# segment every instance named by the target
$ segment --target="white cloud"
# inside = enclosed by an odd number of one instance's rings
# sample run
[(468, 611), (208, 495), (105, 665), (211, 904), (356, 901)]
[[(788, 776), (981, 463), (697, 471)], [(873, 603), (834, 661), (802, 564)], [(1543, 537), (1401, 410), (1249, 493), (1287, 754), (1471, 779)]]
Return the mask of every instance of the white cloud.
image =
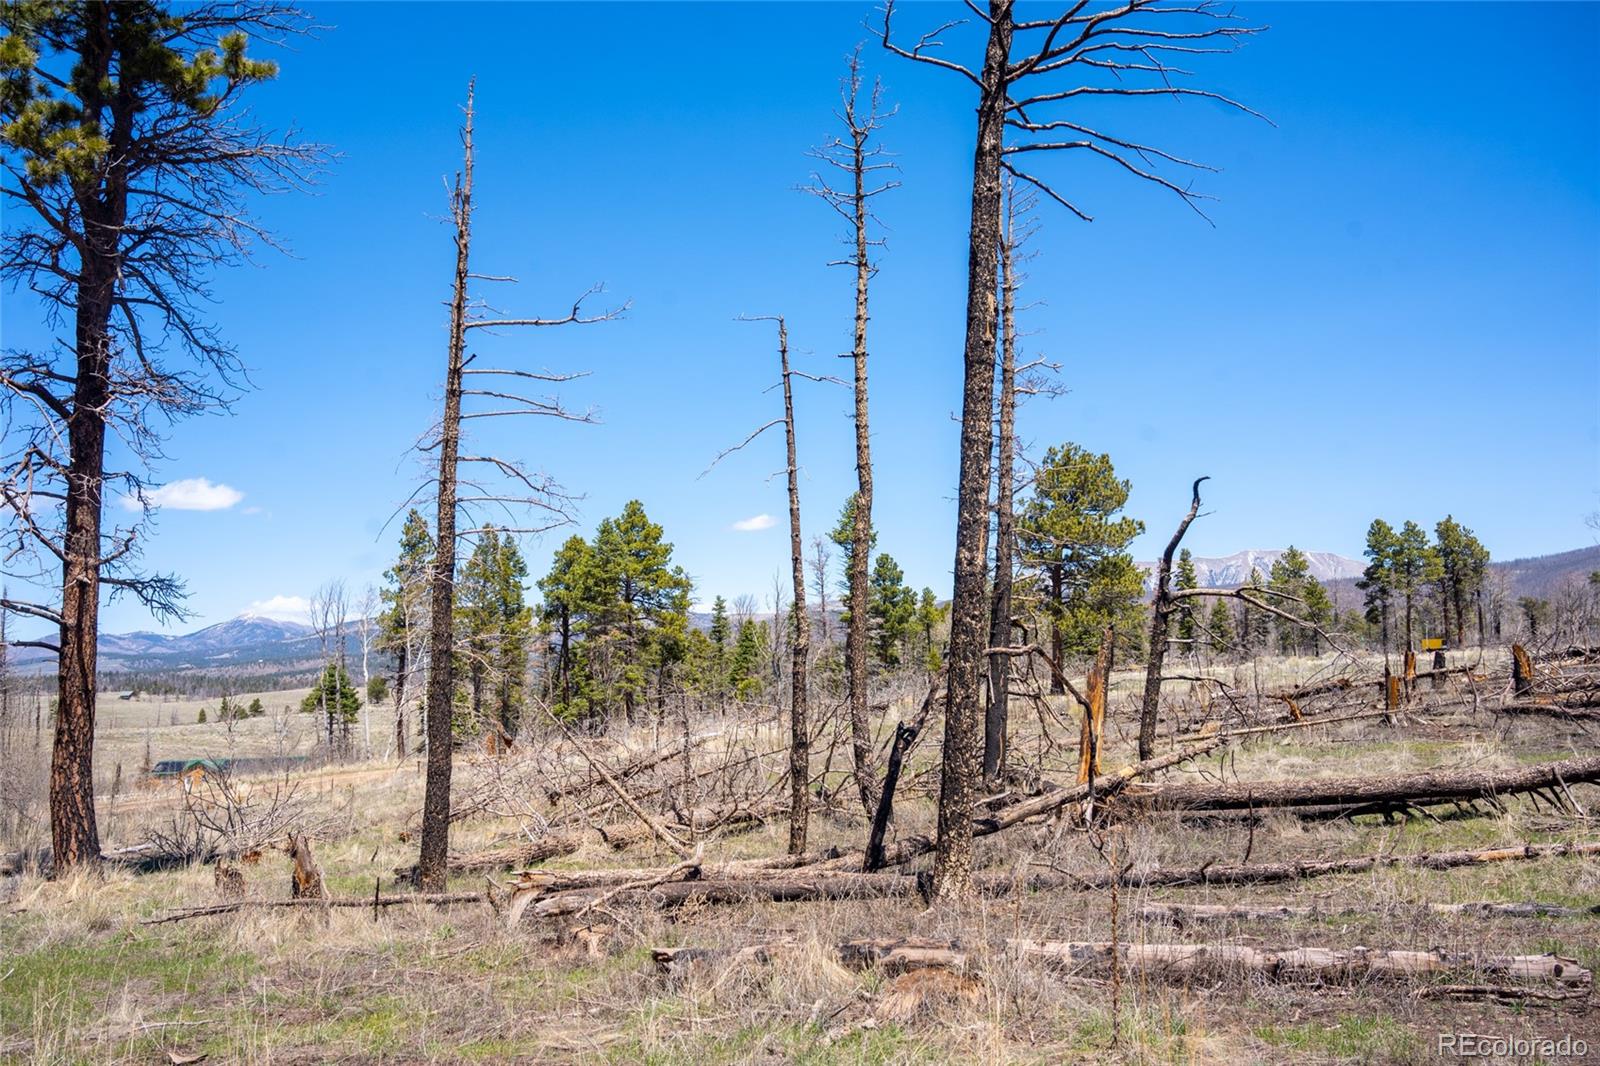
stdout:
[[(145, 500), (153, 507), (177, 510), (200, 511), (227, 510), (244, 498), (244, 493), (224, 484), (214, 484), (204, 477), (177, 480), (145, 492)], [(128, 496), (122, 501), (128, 509), (139, 509), (139, 502), (136, 497)]]
[(252, 602), (244, 615), (280, 621), (308, 622), (310, 613), (310, 603), (305, 597), (295, 596), (286, 596), (280, 594), (265, 600)]
[(731, 528), (735, 531), (744, 532), (753, 532), (768, 529), (775, 525), (776, 521), (770, 514), (762, 513), (749, 518), (734, 522)]

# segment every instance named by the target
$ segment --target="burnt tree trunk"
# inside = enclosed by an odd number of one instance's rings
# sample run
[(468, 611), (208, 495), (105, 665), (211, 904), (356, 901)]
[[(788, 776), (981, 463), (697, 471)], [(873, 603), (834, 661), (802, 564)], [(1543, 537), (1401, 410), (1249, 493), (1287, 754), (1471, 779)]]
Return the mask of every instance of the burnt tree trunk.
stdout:
[(1172, 560), (1185, 533), (1197, 515), (1201, 500), (1199, 486), (1206, 478), (1201, 476), (1193, 484), (1191, 506), (1166, 547), (1158, 565), (1156, 588), (1152, 609), (1146, 680), (1142, 699), (1138, 748), (1139, 760), (1147, 760), (1153, 756), (1158, 719), (1163, 666), (1167, 648), (1170, 617), (1176, 608), (1171, 590)]
[(852, 608), (846, 635), (846, 676), (854, 769), (860, 801), (869, 817), (876, 808), (878, 791), (868, 699), (869, 604), (869, 562), (872, 543), (873, 476), (870, 449), (867, 359), (867, 338), (869, 281), (872, 273), (868, 257), (868, 209), (866, 179), (868, 130), (852, 127), (851, 150), (853, 187), (852, 208), (854, 234), (855, 296), (852, 357), (854, 369), (854, 415), (857, 485), (848, 578)]
[(789, 852), (797, 855), (805, 850), (808, 824), (810, 765), (810, 741), (808, 719), (807, 663), (810, 644), (810, 627), (805, 596), (805, 584), (792, 387), (785, 322), (780, 316), (778, 320), (779, 348), (784, 402), (793, 597), (792, 665), (791, 670), (790, 815)]
[(1521, 697), (1530, 695), (1533, 690), (1534, 670), (1531, 658), (1525, 648), (1520, 644), (1512, 644), (1512, 666), (1513, 692), (1515, 696)]
[[(999, 277), (1002, 340), (997, 431), (994, 568), (988, 643), (993, 648), (1009, 647), (1012, 643), (1014, 440), (1016, 399), (1015, 280), (1014, 268), (1015, 230), (1010, 214), (1000, 244)], [(989, 700), (985, 721), (983, 774), (986, 781), (998, 781), (1005, 757), (1009, 703), (1010, 655), (991, 654), (989, 665)]]
[(879, 803), (872, 820), (864, 863), (864, 872), (872, 872), (882, 868), (885, 854), (884, 843), (887, 829), (892, 818), (894, 796), (905, 760), (924, 728), (935, 704), (939, 682), (937, 676), (933, 681), (916, 718), (910, 723), (897, 723), (894, 739), (888, 759)]
[(957, 520), (945, 728), (932, 895), (937, 902), (955, 901), (971, 895), (973, 816), (976, 784), (981, 771), (981, 678), (986, 656), (987, 545), (995, 365), (995, 276), (1001, 225), (1001, 179), (1004, 124), (1008, 106), (1008, 64), (1014, 25), (1012, 0), (993, 0), (980, 87), (972, 185)]
[(409, 636), (407, 633), (396, 652), (397, 662), (395, 678), (395, 705), (396, 715), (395, 732), (396, 754), (398, 760), (402, 761), (407, 757), (408, 749), (405, 727), (404, 701), (409, 657), (407, 647)]
[(427, 688), (427, 765), (417, 884), (424, 891), (442, 891), (446, 882), (452, 761), (453, 647), (453, 610), (456, 557), (456, 504), (471, 228), (473, 164), (473, 103), (470, 89), (463, 133), (464, 165), (455, 187), (452, 206), (456, 251), (437, 490), (436, 551), (430, 586), (430, 669)]

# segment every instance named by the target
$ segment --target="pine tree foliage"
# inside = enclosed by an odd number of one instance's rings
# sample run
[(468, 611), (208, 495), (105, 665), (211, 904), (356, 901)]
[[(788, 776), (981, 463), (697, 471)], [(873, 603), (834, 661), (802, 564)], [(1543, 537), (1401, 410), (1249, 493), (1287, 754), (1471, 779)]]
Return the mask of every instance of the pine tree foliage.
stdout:
[(1143, 523), (1121, 513), (1128, 499), (1130, 482), (1118, 478), (1108, 455), (1091, 453), (1073, 443), (1047, 449), (1035, 475), (1033, 495), (1024, 503), (1017, 521), (1020, 560), (1032, 577), (1052, 633), (1052, 646), (1058, 659), (1066, 655), (1092, 656), (1106, 625), (1113, 625), (1119, 636), (1132, 639), (1141, 631), (1143, 578), (1128, 551), (1129, 543), (1144, 530)]

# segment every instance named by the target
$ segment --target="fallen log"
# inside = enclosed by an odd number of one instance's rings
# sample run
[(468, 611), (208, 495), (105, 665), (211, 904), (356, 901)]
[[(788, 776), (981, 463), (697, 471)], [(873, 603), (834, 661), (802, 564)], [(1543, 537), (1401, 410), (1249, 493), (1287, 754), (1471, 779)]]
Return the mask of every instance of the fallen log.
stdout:
[(1075, 967), (1108, 963), (1115, 954), (1123, 965), (1154, 972), (1187, 973), (1218, 970), (1243, 970), (1273, 977), (1315, 976), (1321, 979), (1351, 979), (1457, 973), (1485, 974), (1522, 980), (1554, 982), (1577, 988), (1592, 985), (1592, 973), (1575, 961), (1551, 954), (1502, 956), (1448, 953), (1440, 950), (1376, 950), (1360, 947), (1345, 949), (1310, 947), (1268, 950), (1232, 943), (1178, 944), (1067, 942), (1012, 940), (1006, 943), (1019, 957), (1043, 959)]
[[(1173, 766), (1214, 750), (1230, 739), (1228, 734), (1220, 733), (1195, 745), (1161, 756), (1140, 762), (1086, 784), (1054, 788), (1001, 809), (991, 816), (973, 819), (973, 837), (980, 837), (1000, 832), (1029, 819), (1050, 813), (1068, 804), (1090, 798), (1102, 801), (1120, 792), (1130, 783), (1145, 775)], [(934, 840), (924, 834), (906, 837), (893, 848), (885, 851), (883, 866), (900, 865), (934, 850)]]
[(1192, 923), (1227, 921), (1271, 921), (1299, 919), (1433, 915), (1488, 917), (1548, 917), (1557, 918), (1600, 916), (1600, 905), (1588, 908), (1576, 908), (1534, 901), (1506, 903), (1480, 901), (1461, 903), (1419, 903), (1378, 909), (1349, 906), (1326, 908), (1314, 906), (1245, 904), (1241, 905), (1185, 904), (1168, 902), (1145, 904), (1139, 912), (1146, 922), (1164, 922), (1180, 926)]
[[(1500, 862), (1558, 857), (1600, 855), (1600, 841), (1568, 844), (1530, 844), (1482, 850), (1360, 856), (1355, 858), (1254, 864), (1209, 864), (1188, 868), (1152, 868), (1124, 871), (1115, 878), (1122, 887), (1179, 887), (1206, 884), (1257, 884), (1300, 880), (1347, 873), (1365, 873), (1382, 868), (1401, 867), (1442, 870)], [(1033, 879), (1029, 887), (1064, 887), (1086, 890), (1107, 889), (1114, 878), (1103, 870), (1081, 875), (1058, 872), (1054, 877)]]
[(1127, 797), (1160, 809), (1229, 810), (1286, 807), (1396, 803), (1411, 806), (1529, 792), (1567, 785), (1600, 781), (1600, 755), (1532, 766), (1493, 770), (1453, 770), (1433, 771), (1390, 778), (1341, 778), (1305, 781), (1256, 781), (1230, 785), (1188, 784), (1145, 786), (1127, 792)]
[[(451, 854), (448, 859), (448, 869), (453, 872), (498, 869), (527, 866), (574, 853), (582, 846), (583, 838), (581, 834), (549, 834), (536, 840), (509, 845), (477, 852)], [(408, 864), (392, 868), (396, 877), (404, 881), (415, 882), (416, 864)]]
[(407, 905), (448, 905), (485, 902), (484, 893), (444, 893), (440, 894), (406, 894), (368, 898), (299, 898), (268, 900), (242, 900), (182, 910), (163, 915), (139, 920), (141, 925), (154, 925), (237, 912), (246, 909), (265, 909), (311, 907), (318, 908), (374, 908)]
[[(1021, 891), (1095, 891), (1108, 889), (1114, 880), (1120, 887), (1179, 887), (1203, 885), (1276, 883), (1395, 867), (1441, 870), (1499, 862), (1600, 854), (1600, 842), (1566, 844), (1531, 844), (1486, 850), (1367, 856), (1346, 859), (1250, 864), (1204, 864), (1198, 867), (1125, 869), (1114, 874), (1101, 868), (1081, 874), (1063, 870), (1038, 871), (1023, 875), (983, 873), (973, 878), (976, 889), (985, 896), (1002, 897)], [(737, 876), (703, 870), (699, 878), (621, 894), (616, 898), (664, 907), (688, 903), (803, 902), (925, 897), (926, 875), (832, 871), (760, 871)], [(551, 904), (538, 914), (568, 913), (584, 906), (606, 889), (623, 882), (611, 879), (572, 889), (569, 876), (532, 871), (526, 876), (545, 880), (527, 881)], [(668, 871), (619, 870), (630, 882), (659, 876)]]
[[(1074, 968), (1104, 965), (1117, 958), (1122, 965), (1159, 974), (1188, 974), (1201, 971), (1246, 971), (1277, 979), (1313, 977), (1322, 981), (1420, 977), (1449, 974), (1490, 975), (1507, 979), (1587, 989), (1592, 986), (1593, 974), (1574, 960), (1555, 955), (1485, 955), (1428, 950), (1376, 950), (1363, 947), (1348, 948), (1304, 947), (1268, 950), (1230, 942), (1186, 944), (1045, 941), (1009, 939), (992, 944), (991, 951), (1013, 959), (1037, 959)], [(971, 956), (960, 941), (915, 938), (847, 940), (835, 949), (842, 964), (859, 968), (876, 967), (903, 972), (914, 969), (967, 970)], [(787, 938), (734, 948), (658, 948), (651, 953), (658, 971), (677, 976), (694, 964), (712, 962), (771, 961), (780, 950), (796, 946)]]
[[(1226, 732), (1230, 738), (1238, 738), (1252, 735), (1310, 728), (1352, 721), (1391, 716), (1392, 712), (1387, 709), (1361, 711), (1343, 715), (1301, 718), (1280, 723), (1231, 729)], [(1176, 737), (1177, 743), (1188, 743), (1218, 734), (1220, 730), (1213, 727), (1210, 731), (1202, 730), (1197, 732)]]
[(1559, 704), (1530, 701), (1516, 701), (1501, 704), (1489, 709), (1493, 714), (1534, 715), (1574, 721), (1600, 720), (1600, 709), (1595, 708), (1594, 701), (1585, 700), (1580, 702)]

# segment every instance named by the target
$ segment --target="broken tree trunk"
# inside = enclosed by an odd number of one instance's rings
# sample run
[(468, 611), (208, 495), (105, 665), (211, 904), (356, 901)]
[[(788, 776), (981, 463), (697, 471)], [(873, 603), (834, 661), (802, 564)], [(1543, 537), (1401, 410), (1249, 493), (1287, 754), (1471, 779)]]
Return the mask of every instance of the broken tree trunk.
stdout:
[(909, 723), (897, 723), (895, 734), (888, 760), (883, 784), (870, 830), (864, 862), (864, 871), (869, 872), (881, 869), (884, 864), (884, 840), (892, 815), (894, 795), (906, 758), (918, 739), (932, 712), (939, 689), (939, 678), (935, 677), (915, 719)]
[(1174, 554), (1187, 530), (1196, 517), (1201, 501), (1199, 486), (1208, 477), (1200, 477), (1193, 482), (1191, 506), (1166, 547), (1158, 565), (1156, 585), (1152, 606), (1146, 680), (1142, 699), (1138, 743), (1138, 752), (1140, 760), (1148, 760), (1154, 756), (1164, 660), (1167, 649), (1170, 616), (1176, 608), (1171, 590), (1172, 564)]
[(1103, 633), (1101, 646), (1086, 681), (1087, 707), (1083, 708), (1077, 784), (1089, 785), (1100, 772), (1100, 741), (1103, 731), (1108, 689), (1112, 668), (1114, 641), (1114, 630), (1108, 625)]
[(1513, 644), (1512, 649), (1512, 660), (1513, 694), (1518, 697), (1524, 697), (1532, 694), (1534, 681), (1534, 669), (1531, 658), (1525, 648), (1520, 644)]
[(1498, 770), (1444, 770), (1387, 778), (1348, 778), (1323, 780), (1243, 782), (1231, 785), (1190, 784), (1144, 787), (1134, 797), (1157, 808), (1196, 810), (1229, 810), (1303, 806), (1396, 804), (1413, 806), (1502, 795), (1600, 781), (1600, 755), (1532, 766)]

